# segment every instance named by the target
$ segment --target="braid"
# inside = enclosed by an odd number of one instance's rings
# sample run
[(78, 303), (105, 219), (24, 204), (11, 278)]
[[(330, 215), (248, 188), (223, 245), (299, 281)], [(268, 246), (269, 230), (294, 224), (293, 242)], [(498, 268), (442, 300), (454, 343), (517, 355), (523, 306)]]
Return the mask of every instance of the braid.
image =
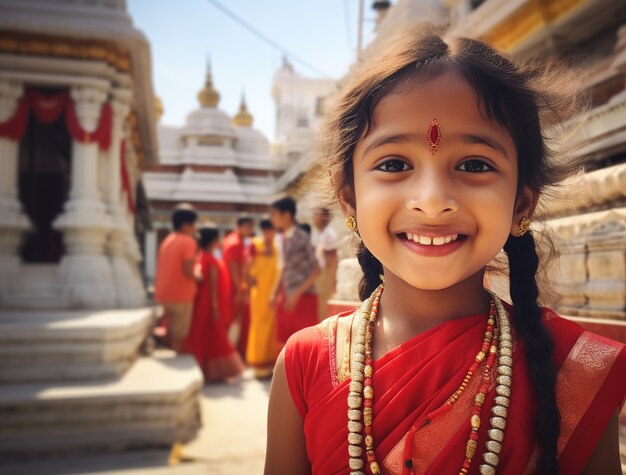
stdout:
[(538, 267), (538, 258), (535, 247), (535, 242), (530, 232), (521, 237), (509, 237), (504, 247), (509, 259), (510, 277), (510, 292), (513, 303), (513, 320), (516, 331), (526, 347), (526, 356), (531, 379), (539, 404), (539, 408), (535, 422), (535, 435), (542, 450), (538, 466), (541, 474), (550, 475), (558, 473), (559, 469), (557, 457), (557, 443), (560, 431), (560, 416), (556, 401), (555, 389), (556, 383), (556, 370), (552, 359), (553, 349), (553, 340), (541, 321), (542, 312), (537, 303), (538, 291), (535, 275)]
[(359, 284), (358, 290), (360, 299), (364, 300), (370, 296), (373, 291), (377, 288), (380, 283), (379, 275), (383, 273), (383, 269), (382, 265), (365, 246), (361, 241), (357, 250), (357, 258), (363, 272), (363, 276)]

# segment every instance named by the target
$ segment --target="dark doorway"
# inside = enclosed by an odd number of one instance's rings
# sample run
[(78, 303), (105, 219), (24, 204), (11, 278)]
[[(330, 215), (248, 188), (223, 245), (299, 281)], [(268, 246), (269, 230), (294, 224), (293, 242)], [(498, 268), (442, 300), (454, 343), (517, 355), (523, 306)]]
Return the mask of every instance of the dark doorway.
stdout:
[(26, 236), (21, 252), (23, 263), (50, 263), (59, 262), (64, 250), (62, 234), (51, 227), (53, 221), (62, 211), (69, 194), (71, 170), (71, 139), (66, 127), (65, 117), (63, 113), (55, 123), (45, 124), (38, 122), (31, 111), (29, 116), (27, 131), (20, 143), (19, 158), (19, 198), (34, 227)]

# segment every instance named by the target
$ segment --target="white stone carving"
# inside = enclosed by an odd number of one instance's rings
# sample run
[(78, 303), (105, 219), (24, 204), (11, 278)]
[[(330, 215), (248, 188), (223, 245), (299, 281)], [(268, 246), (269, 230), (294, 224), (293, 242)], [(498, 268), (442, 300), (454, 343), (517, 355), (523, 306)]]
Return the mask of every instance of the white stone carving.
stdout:
[[(74, 140), (72, 146), (72, 169), (70, 197), (63, 212), (54, 222), (54, 227), (63, 232), (66, 252), (61, 261), (60, 274), (62, 285), (62, 297), (69, 307), (106, 308), (116, 301), (111, 264), (105, 252), (105, 244), (112, 227), (112, 220), (98, 187), (98, 162), (99, 156), (98, 143), (81, 143)], [(107, 97), (107, 91), (100, 87), (72, 87), (71, 96), (75, 103), (76, 113), (81, 125), (85, 130), (93, 132), (97, 127), (103, 103)]]
[[(32, 227), (30, 221), (24, 213), (17, 194), (18, 166), (18, 141), (0, 138), (0, 306), (4, 306), (13, 294), (14, 278), (19, 271), (21, 264), (18, 252), (24, 233)], [(22, 84), (10, 81), (0, 80), (0, 122), (4, 122), (14, 115), (23, 92)]]
[(106, 250), (110, 257), (115, 291), (115, 303), (117, 307), (127, 308), (140, 306), (145, 304), (145, 294), (141, 280), (137, 273), (133, 270), (136, 266), (136, 260), (129, 259), (126, 250), (128, 240), (134, 240), (134, 224), (127, 219), (126, 202), (123, 198), (121, 183), (121, 144), (124, 132), (123, 128), (124, 122), (130, 110), (130, 103), (132, 99), (131, 91), (123, 89), (115, 89), (113, 93), (112, 109), (113, 115), (111, 148), (106, 154), (104, 162), (106, 169), (104, 173), (106, 186), (104, 192), (107, 205), (112, 218), (112, 227), (107, 239)]

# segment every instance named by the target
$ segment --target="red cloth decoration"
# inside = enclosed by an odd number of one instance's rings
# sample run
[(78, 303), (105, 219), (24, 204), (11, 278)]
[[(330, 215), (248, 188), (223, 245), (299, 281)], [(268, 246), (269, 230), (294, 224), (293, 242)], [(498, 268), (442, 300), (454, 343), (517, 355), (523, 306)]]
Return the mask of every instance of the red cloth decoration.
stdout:
[(64, 110), (66, 115), (66, 125), (72, 138), (82, 143), (91, 143), (96, 142), (102, 151), (108, 151), (111, 145), (112, 127), (112, 112), (110, 103), (106, 102), (102, 107), (99, 123), (95, 131), (90, 133), (83, 129), (76, 115), (74, 104), (69, 95), (69, 91), (65, 90), (54, 94), (45, 94), (34, 88), (28, 87), (19, 102), (16, 111), (13, 116), (0, 125), (0, 137), (15, 140), (21, 140), (26, 130), (29, 109), (32, 110), (37, 120), (45, 124), (50, 124), (56, 121)]
[(44, 94), (33, 88), (27, 88), (25, 95), (36, 118), (41, 122), (45, 124), (51, 124), (57, 120), (65, 109), (67, 105), (69, 94), (67, 90), (52, 95), (48, 94)]
[(25, 132), (28, 118), (29, 103), (26, 97), (22, 96), (18, 104), (14, 115), (6, 121), (0, 124), (0, 138), (5, 138), (11, 140), (20, 140), (23, 136)]
[(103, 152), (109, 149), (111, 144), (111, 132), (112, 116), (110, 104), (108, 102), (103, 105), (99, 122), (95, 131), (89, 132), (82, 127), (75, 111), (73, 101), (68, 101), (66, 109), (66, 120), (69, 133), (74, 139), (81, 143), (98, 143), (99, 147)]
[(99, 146), (100, 150), (105, 151), (109, 150), (111, 145), (112, 129), (112, 110), (110, 102), (106, 102), (102, 108), (100, 120), (98, 127), (95, 133), (97, 134), (97, 139)]
[(121, 172), (122, 190), (126, 193), (127, 199), (127, 203), (129, 211), (134, 215), (136, 213), (136, 209), (133, 195), (132, 188), (128, 171), (125, 158), (125, 140), (122, 140), (120, 146), (120, 156), (121, 166), (120, 168)]

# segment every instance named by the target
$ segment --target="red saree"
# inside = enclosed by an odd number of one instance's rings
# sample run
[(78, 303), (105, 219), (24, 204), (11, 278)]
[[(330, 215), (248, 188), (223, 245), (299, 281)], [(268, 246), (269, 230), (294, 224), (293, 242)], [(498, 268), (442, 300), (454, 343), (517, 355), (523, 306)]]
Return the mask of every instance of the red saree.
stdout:
[(278, 292), (276, 300), (277, 338), (281, 345), (285, 343), (291, 335), (304, 328), (315, 325), (319, 322), (318, 305), (317, 295), (312, 293), (306, 293), (299, 298), (295, 306), (292, 310), (287, 310), (285, 307), (287, 296), (282, 288)]
[[(486, 315), (475, 315), (447, 322), (416, 336), (375, 361), (373, 430), (377, 457), (384, 473), (403, 474), (457, 474), (463, 464), (466, 444), (470, 431), (470, 415), (480, 378), (473, 378), (452, 409), (422, 427), (426, 418), (445, 403), (459, 386), (483, 339)], [(557, 398), (562, 417), (559, 457), (561, 473), (574, 474), (582, 470), (611, 416), (621, 407), (626, 389), (626, 351), (622, 351), (624, 345), (592, 334), (546, 309), (544, 313), (545, 324), (555, 340), (554, 360), (558, 371)], [(349, 372), (337, 370), (335, 343), (338, 317), (331, 317), (318, 325), (299, 332), (286, 344), (285, 365), (289, 387), (294, 403), (303, 417), (307, 451), (313, 474), (348, 473), (347, 402)], [(513, 382), (506, 431), (497, 472), (509, 474), (534, 473), (537, 453), (533, 432), (536, 403), (527, 373), (524, 345), (515, 341)], [(480, 430), (479, 447), (470, 468), (470, 474), (478, 474), (489, 424), (483, 423)], [(488, 419), (496, 389), (492, 385), (483, 410), (483, 419)], [(345, 367), (346, 359), (338, 366)]]
[[(238, 375), (244, 368), (243, 362), (228, 340), (226, 326), (231, 320), (230, 292), (231, 292), (229, 275), (225, 265), (222, 261), (217, 259), (209, 252), (201, 252), (197, 260), (201, 267), (203, 280), (199, 283), (194, 302), (192, 321), (191, 326), (183, 347), (186, 352), (193, 354), (203, 373), (205, 381), (217, 381)], [(219, 319), (215, 319), (213, 310), (212, 289), (217, 284), (218, 305), (220, 312)], [(217, 282), (212, 282), (211, 271), (213, 267), (217, 268)]]

